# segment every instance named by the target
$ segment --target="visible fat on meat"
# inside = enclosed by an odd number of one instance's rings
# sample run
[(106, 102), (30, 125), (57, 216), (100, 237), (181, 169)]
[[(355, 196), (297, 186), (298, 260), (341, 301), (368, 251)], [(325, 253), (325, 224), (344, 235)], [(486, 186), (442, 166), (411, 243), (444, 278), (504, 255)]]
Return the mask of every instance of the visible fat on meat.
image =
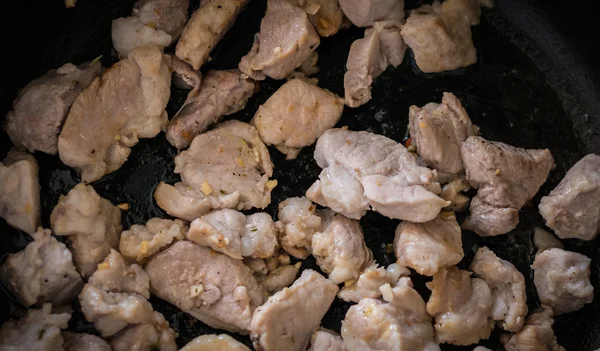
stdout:
[(257, 308), (252, 318), (251, 331), (251, 337), (257, 350), (272, 351), (284, 350), (295, 351), (304, 351), (314, 330), (316, 330), (335, 297), (338, 290), (338, 286), (313, 270), (304, 270), (300, 277), (289, 288), (285, 288), (272, 296), (261, 306)]
[(223, 254), (187, 241), (179, 241), (167, 249), (153, 256), (146, 265), (145, 269), (150, 279), (150, 289), (153, 294), (173, 304), (182, 310), (212, 327), (245, 334), (249, 332), (251, 319), (255, 309), (263, 303), (266, 297), (266, 291), (257, 281), (252, 272), (241, 260), (237, 260)]

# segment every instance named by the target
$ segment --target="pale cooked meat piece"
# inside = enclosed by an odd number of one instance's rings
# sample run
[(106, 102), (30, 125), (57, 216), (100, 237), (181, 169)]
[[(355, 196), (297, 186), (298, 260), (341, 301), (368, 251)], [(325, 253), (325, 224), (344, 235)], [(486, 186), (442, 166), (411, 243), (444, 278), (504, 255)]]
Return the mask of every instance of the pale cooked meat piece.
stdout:
[(579, 310), (585, 305), (592, 302), (594, 295), (594, 288), (590, 282), (590, 267), (591, 259), (579, 253), (567, 251), (557, 248), (551, 248), (540, 253), (536, 256), (532, 266), (534, 273), (534, 282), (541, 304), (552, 307), (555, 316)]
[(257, 277), (260, 283), (271, 295), (291, 285), (295, 281), (299, 271), (299, 264), (294, 265), (284, 265), (276, 268), (272, 270), (266, 275)]
[(162, 314), (158, 312), (154, 312), (152, 321), (148, 323), (132, 325), (114, 336), (111, 340), (112, 351), (144, 351), (149, 350), (172, 351), (178, 351), (175, 341), (177, 334), (169, 327), (169, 323), (165, 320)]
[(279, 220), (276, 224), (279, 232), (279, 242), (284, 250), (293, 256), (300, 259), (306, 259), (309, 255), (308, 251), (311, 247), (313, 234), (321, 228), (321, 218), (316, 213), (316, 207), (311, 201), (304, 197), (293, 197), (282, 201), (278, 206), (278, 216)]
[(180, 351), (213, 351), (217, 350), (222, 351), (251, 351), (248, 347), (226, 334), (222, 334), (218, 335), (214, 334), (207, 335), (202, 335), (197, 337), (185, 345)]
[(339, 2), (343, 12), (353, 24), (359, 27), (371, 27), (375, 22), (385, 20), (395, 20), (404, 21), (405, 16), (404, 11), (404, 0), (340, 0)]
[(394, 251), (399, 265), (412, 268), (420, 274), (428, 276), (433, 276), (441, 268), (455, 265), (461, 261), (464, 255), (462, 245), (462, 233), (455, 216), (453, 212), (442, 212), (434, 219), (424, 223), (416, 223), (405, 221), (398, 226), (395, 233), (394, 246)]
[(458, 345), (469, 345), (488, 338), (494, 326), (494, 321), (491, 317), (492, 296), (490, 288), (484, 280), (470, 277), (471, 273), (454, 267), (440, 269), (434, 276), (432, 282), (427, 283), (427, 287), (433, 292), (427, 304), (427, 311), (435, 320), (434, 326), (437, 342)]
[(523, 326), (528, 310), (526, 302), (527, 298), (524, 276), (519, 272), (513, 264), (498, 257), (490, 250), (486, 247), (480, 247), (477, 252), (469, 267), (469, 269), (486, 282), (491, 290), (492, 294), (492, 300), (491, 315), (498, 325), (507, 331), (518, 332)]
[(178, 89), (189, 90), (196, 90), (200, 88), (202, 80), (202, 74), (199, 70), (195, 70), (187, 63), (174, 55), (170, 55), (172, 62), (173, 75), (172, 76), (172, 85)]
[(275, 79), (283, 79), (287, 77), (308, 58), (320, 43), (319, 37), (304, 10), (292, 4), (286, 0), (268, 0), (266, 13), (261, 22), (260, 30), (252, 48), (248, 54), (241, 59), (239, 69), (246, 75), (255, 79), (264, 79), (265, 75)]
[(364, 190), (362, 185), (355, 175), (347, 171), (335, 162), (322, 170), (318, 178), (306, 192), (306, 197), (322, 206), (327, 207), (352, 219), (360, 219), (370, 208), (368, 199), (364, 196)]
[(135, 4), (131, 15), (138, 17), (146, 25), (157, 28), (165, 32), (175, 40), (178, 39), (183, 29), (188, 21), (188, 16), (189, 0), (138, 0)]
[(149, 26), (143, 23), (138, 17), (131, 16), (125, 18), (121, 17), (112, 21), (111, 34), (113, 46), (121, 58), (127, 58), (130, 51), (137, 47), (150, 46), (155, 46), (162, 50), (170, 44), (172, 40), (171, 36), (158, 28)]
[(444, 185), (440, 194), (440, 197), (447, 201), (452, 203), (444, 209), (448, 211), (460, 212), (464, 211), (468, 206), (471, 200), (465, 195), (460, 193), (471, 189), (470, 184), (464, 179), (456, 179)]
[(463, 162), (461, 156), (461, 144), (470, 136), (479, 135), (479, 128), (472, 123), (466, 111), (455, 94), (444, 92), (441, 104), (435, 103), (428, 103), (421, 108), (413, 105), (409, 110), (409, 131), (418, 153), (422, 160), (428, 165), (441, 172), (453, 175), (458, 175), (464, 171)]
[(371, 85), (374, 79), (378, 77), (387, 67), (388, 63), (386, 58), (381, 51), (379, 32), (373, 29), (366, 29), (363, 39), (358, 39), (352, 43), (348, 56), (344, 78), (345, 103), (350, 107), (358, 107), (368, 102), (371, 98)]
[(313, 270), (307, 269), (301, 275), (289, 288), (285, 288), (272, 296), (261, 306), (257, 308), (252, 318), (251, 329), (251, 336), (256, 349), (267, 351), (287, 350), (292, 351), (303, 351), (308, 343), (313, 331), (319, 326), (320, 322), (332, 303), (338, 290), (337, 286), (332, 282)]
[(143, 295), (146, 299), (150, 297), (149, 288), (149, 278), (145, 271), (138, 264), (127, 265), (118, 251), (111, 249), (110, 253), (98, 267), (88, 280), (88, 284), (108, 292), (119, 292)]
[(324, 169), (319, 179), (307, 192), (308, 198), (322, 205), (327, 205), (337, 212), (337, 207), (344, 208), (343, 214), (350, 218), (359, 219), (366, 211), (365, 201), (375, 210), (387, 217), (418, 222), (424, 222), (434, 219), (448, 202), (435, 195), (441, 191), (435, 171), (417, 165), (415, 158), (400, 144), (384, 136), (361, 131), (357, 132), (340, 129), (330, 129), (321, 136), (317, 142), (315, 150), (315, 159), (320, 167)]
[(537, 253), (540, 253), (547, 249), (556, 248), (563, 249), (564, 247), (561, 241), (553, 235), (545, 230), (536, 226), (534, 229), (533, 238), (534, 246), (538, 249)]
[(83, 282), (73, 263), (71, 253), (65, 245), (52, 237), (50, 230), (41, 228), (32, 235), (34, 241), (29, 243), (24, 250), (14, 254), (10, 254), (0, 269), (0, 278), (4, 286), (14, 294), (19, 301), (26, 307), (47, 302), (57, 305), (69, 304), (78, 294), (83, 286)]
[(217, 210), (225, 208), (235, 208), (239, 205), (240, 194), (238, 190), (230, 194), (216, 194), (211, 191), (209, 195), (204, 195), (201, 191), (197, 191), (186, 185), (180, 182), (172, 185), (160, 182), (153, 194), (158, 206), (164, 210), (170, 215), (187, 221), (191, 221), (213, 210)]
[(81, 171), (83, 181), (89, 183), (121, 167), (130, 153), (130, 147), (138, 143), (138, 138), (150, 138), (156, 136), (167, 122), (166, 106), (170, 96), (171, 73), (169, 57), (164, 55), (158, 47), (146, 46), (132, 50), (128, 58), (115, 64), (80, 93), (73, 104), (58, 140), (58, 147), (60, 158), (64, 163)]
[(386, 284), (389, 284), (394, 287), (401, 277), (410, 276), (410, 271), (406, 268), (394, 263), (388, 266), (387, 268), (379, 267), (377, 263), (373, 263), (364, 270), (356, 281), (345, 285), (338, 293), (339, 298), (347, 302), (353, 302), (357, 303), (364, 298), (376, 299), (381, 297), (380, 287)]
[[(295, 74), (300, 73), (306, 77), (310, 77), (316, 75), (320, 70), (318, 63), (318, 59), (319, 57), (317, 52), (315, 51), (297, 68), (297, 72), (293, 73), (290, 77), (291, 78), (295, 76)], [(313, 83), (317, 83), (316, 78), (312, 79), (309, 79), (309, 81), (313, 81)]]
[(277, 238), (278, 233), (274, 222), (270, 215), (263, 212), (248, 215), (244, 233), (241, 238), (241, 252), (243, 256), (249, 256), (257, 258), (265, 258), (273, 256), (276, 250), (279, 246)]
[(109, 337), (119, 332), (131, 324), (150, 323), (153, 317), (153, 309), (151, 304), (143, 296), (133, 293), (108, 292), (87, 283), (79, 296), (79, 300), (81, 305), (81, 310), (87, 321), (91, 322), (102, 337)]
[(546, 179), (554, 164), (554, 160), (549, 150), (517, 148), (500, 142), (491, 142), (481, 137), (471, 136), (461, 145), (461, 154), (466, 173), (466, 178), (474, 189), (479, 189), (477, 195), (472, 199), (470, 207), (471, 213), (463, 224), (463, 228), (474, 231), (481, 236), (493, 236), (507, 233), (516, 227), (519, 221), (518, 212), (524, 204), (532, 198)]
[(307, 351), (344, 351), (346, 350), (343, 345), (343, 342), (339, 334), (338, 334), (333, 331), (323, 328), (319, 328), (319, 330), (315, 331), (311, 337), (310, 346)]
[(96, 270), (96, 266), (109, 254), (111, 249), (118, 249), (120, 235), (122, 231), (121, 218), (121, 211), (109, 201), (99, 196), (92, 187), (79, 183), (65, 196), (61, 196), (50, 217), (50, 221), (53, 232), (59, 236), (68, 236), (68, 245), (73, 255), (74, 264), (83, 277), (87, 278)]
[(141, 264), (145, 263), (149, 257), (167, 247), (176, 241), (184, 239), (189, 229), (187, 224), (180, 220), (172, 220), (157, 218), (152, 218), (144, 225), (132, 225), (130, 229), (121, 233), (119, 248), (121, 254), (126, 260), (135, 261)]
[(167, 249), (153, 256), (144, 268), (150, 277), (151, 293), (175, 305), (185, 312), (191, 315), (212, 327), (235, 332), (248, 333), (253, 312), (257, 307), (263, 303), (267, 292), (259, 284), (249, 268), (241, 261), (187, 241), (179, 241)]
[(311, 251), (322, 271), (328, 274), (328, 278), (332, 281), (337, 284), (353, 279), (357, 279), (364, 268), (371, 264), (373, 257), (371, 250), (366, 245), (362, 229), (358, 221), (350, 219), (329, 209), (325, 209), (317, 213), (321, 218), (321, 227), (312, 237)]
[(61, 330), (67, 328), (68, 322), (71, 317), (70, 313), (52, 314), (52, 308), (51, 304), (44, 304), (41, 309), (30, 309), (22, 319), (18, 320), (10, 320), (4, 323), (0, 328), (0, 349), (14, 351), (51, 351), (62, 350), (64, 341)]
[(300, 0), (299, 3), (307, 13), (309, 19), (318, 33), (322, 37), (328, 37), (337, 33), (342, 26), (343, 18), (343, 13), (337, 0)]
[(515, 334), (503, 334), (500, 339), (503, 344), (506, 351), (566, 351), (563, 347), (558, 344), (552, 326), (554, 322), (551, 309), (543, 309), (535, 311), (528, 316), (521, 331)]
[(380, 21), (373, 23), (373, 27), (379, 36), (380, 44), (380, 50), (391, 66), (396, 67), (402, 63), (408, 47), (405, 43), (401, 35), (401, 31), (402, 25), (400, 20), (387, 20), (383, 21)]
[(176, 47), (176, 54), (180, 59), (189, 63), (194, 69), (198, 70), (207, 60), (211, 51), (215, 47), (232, 25), (237, 17), (249, 0), (211, 0), (203, 5), (193, 13), (189, 21), (183, 30), (182, 34)]
[(240, 70), (212, 70), (207, 73), (203, 80), (199, 90), (192, 90), (188, 95), (186, 102), (169, 123), (166, 134), (168, 142), (179, 149), (184, 149), (188, 147), (195, 136), (204, 132), (212, 125), (218, 122), (221, 117), (243, 110), (248, 100), (256, 90), (255, 82), (241, 75)]
[(27, 153), (12, 149), (0, 165), (0, 217), (4, 218), (8, 224), (17, 229), (32, 234), (37, 230), (41, 222), (40, 191), (38, 168), (38, 164), (35, 158), (31, 155)]
[(239, 191), (239, 201), (235, 207), (238, 210), (257, 208), (264, 208), (271, 202), (271, 191), (277, 184), (277, 180), (268, 180), (273, 173), (273, 167), (268, 150), (260, 138), (255, 128), (243, 122), (233, 120), (222, 123), (208, 132), (198, 135), (193, 141), (189, 149), (180, 153), (175, 159), (175, 173), (179, 173), (184, 184), (197, 191), (201, 192), (206, 196), (213, 194), (217, 196), (230, 194)]
[(58, 136), (61, 126), (78, 94), (90, 84), (93, 79), (100, 75), (103, 69), (99, 61), (94, 61), (77, 65), (68, 63), (55, 70), (50, 70), (42, 76), (32, 81), (19, 91), (17, 98), (13, 101), (13, 109), (7, 114), (6, 119), (5, 129), (11, 140), (15, 146), (24, 148), (31, 152), (40, 151), (53, 155), (57, 153)]
[(242, 259), (242, 257), (267, 258), (273, 256), (278, 245), (277, 238), (277, 232), (272, 218), (266, 213), (257, 213), (247, 216), (240, 212), (230, 209), (223, 209), (206, 214), (192, 222), (187, 235), (188, 239), (200, 245), (209, 247), (236, 259)]
[(334, 94), (304, 79), (292, 79), (279, 88), (264, 104), (259, 107), (250, 123), (256, 127), (263, 142), (267, 145), (273, 145), (280, 151), (287, 155), (286, 159), (295, 159), (303, 147), (311, 145), (327, 130), (333, 127), (340, 120), (343, 110), (343, 102)]
[(258, 276), (265, 275), (269, 272), (269, 271), (266, 265), (266, 263), (264, 259), (258, 258), (246, 257), (242, 259), (244, 263), (245, 264), (255, 273), (260, 275)]
[(593, 240), (600, 232), (600, 207), (597, 200), (600, 196), (600, 155), (589, 154), (576, 163), (568, 172), (556, 188), (548, 195), (542, 198), (539, 206), (540, 214), (544, 217), (547, 226), (554, 230), (557, 236), (562, 239), (573, 238), (584, 240)]
[(431, 318), (427, 313), (425, 302), (421, 297), (412, 287), (412, 283), (409, 278), (402, 278), (397, 287), (392, 288), (388, 283), (380, 288), (385, 302), (378, 299), (364, 298), (358, 304), (351, 306), (342, 322), (341, 333), (346, 350), (384, 350), (407, 351), (417, 350), (430, 351), (439, 351), (439, 346), (434, 341), (434, 331), (431, 324)]
[(109, 344), (101, 338), (95, 335), (82, 333), (67, 332), (63, 332), (62, 334), (64, 341), (64, 351), (110, 351), (112, 350)]
[(426, 73), (432, 73), (452, 70), (471, 65), (477, 62), (477, 52), (472, 39), (471, 26), (479, 24), (479, 20), (482, 4), (487, 7), (488, 3), (477, 0), (449, 0), (442, 3), (436, 1), (431, 5), (424, 5), (412, 11), (401, 31), (404, 40), (414, 53), (416, 62), (420, 70)]

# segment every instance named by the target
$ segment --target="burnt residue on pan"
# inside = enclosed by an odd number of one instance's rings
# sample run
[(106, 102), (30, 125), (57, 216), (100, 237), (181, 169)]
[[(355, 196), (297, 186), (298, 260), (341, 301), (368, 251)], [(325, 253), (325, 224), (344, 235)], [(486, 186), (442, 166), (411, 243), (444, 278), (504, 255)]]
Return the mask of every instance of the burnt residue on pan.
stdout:
[[(373, 84), (373, 100), (357, 109), (346, 108), (338, 127), (347, 126), (352, 130), (368, 130), (400, 141), (405, 137), (409, 106), (441, 100), (442, 92), (451, 91), (460, 99), (484, 137), (527, 148), (549, 148), (556, 159), (557, 166), (534, 200), (521, 211), (519, 225), (511, 234), (483, 239), (470, 232), (463, 232), (465, 259), (458, 265), (465, 269), (479, 246), (487, 246), (501, 257), (513, 263), (526, 276), (529, 310), (539, 307), (530, 267), (534, 252), (531, 237), (534, 227), (544, 225), (537, 209), (540, 197), (556, 186), (568, 168), (587, 152), (598, 151), (596, 144), (581, 136), (585, 131), (575, 130), (571, 122), (584, 114), (565, 86), (558, 83), (551, 69), (540, 65), (538, 53), (527, 38), (520, 36), (498, 10), (484, 11), (481, 25), (474, 28), (474, 39), (479, 52), (479, 64), (447, 74), (427, 75), (419, 72), (410, 53), (401, 67), (388, 69)], [(155, 216), (168, 217), (154, 203), (152, 194), (159, 181), (176, 182), (173, 159), (177, 152), (161, 134), (156, 138), (142, 141), (133, 148), (129, 159), (122, 168), (92, 184), (99, 194), (115, 203), (129, 203), (129, 210), (123, 213), (123, 227), (143, 223)], [(275, 148), (270, 148), (278, 185), (273, 192), (273, 201), (266, 211), (275, 217), (279, 202), (290, 196), (302, 196), (321, 171), (312, 158), (314, 147), (306, 147), (295, 161), (287, 161)], [(241, 16), (211, 56), (212, 60), (204, 69), (234, 68), (250, 47), (265, 8), (265, 1), (255, 0)], [(66, 61), (84, 61), (103, 54), (103, 64), (109, 65), (117, 60), (110, 46), (109, 24), (92, 30), (82, 25), (81, 33), (70, 33), (76, 46), (73, 51), (53, 52), (39, 62), (30, 79)], [(600, 346), (600, 301), (598, 297), (579, 312), (557, 318), (555, 326), (559, 342), (569, 350), (592, 350)], [(323, 39), (319, 48), (319, 85), (343, 97), (343, 78), (347, 53), (352, 41), (362, 36), (363, 29), (353, 28)], [(57, 157), (36, 153), (40, 166), (43, 224), (48, 228), (50, 213), (60, 196), (67, 193), (79, 180), (77, 173), (63, 165)], [(367, 243), (379, 264), (387, 265), (396, 261), (393, 253), (386, 252), (386, 243), (392, 243), (397, 222), (370, 211), (361, 221)], [(152, 297), (151, 301), (179, 334), (177, 341), (180, 347), (200, 334), (218, 332), (160, 299)], [(105, 23), (130, 11), (132, 2), (89, 0), (76, 4), (83, 17), (98, 14), (110, 4), (115, 5), (101, 17)], [(244, 110), (228, 118), (249, 121), (257, 109), (283, 82), (268, 80), (260, 83), (260, 90), (249, 102)], [(24, 247), (30, 239), (24, 234), (14, 231), (0, 219), (0, 253), (3, 257)], [(599, 238), (590, 243), (566, 240), (565, 247), (593, 258), (592, 283), (599, 288)], [(323, 320), (323, 326), (339, 332), (342, 319), (350, 305), (337, 299)], [(0, 306), (1, 322), (20, 313), (20, 306), (2, 289)], [(69, 325), (76, 331), (94, 332), (82, 316), (78, 304), (74, 303), (75, 312)], [(167, 109), (172, 117), (185, 99), (186, 92), (174, 89)], [(427, 299), (430, 293), (424, 284), (430, 279), (413, 274), (415, 288)], [(480, 343), (492, 349), (501, 349), (498, 329), (488, 339)], [(0, 158), (5, 155), (11, 145), (5, 134), (0, 134)], [(302, 261), (302, 268), (318, 269), (313, 259)], [(442, 345), (442, 350), (469, 350), (473, 348)], [(250, 346), (249, 338), (234, 334), (235, 338)], [(600, 130), (600, 122), (590, 128), (592, 134)], [(65, 50), (70, 46), (60, 41), (59, 46)], [(83, 39), (97, 39), (94, 44)], [(81, 12), (87, 8), (92, 14)], [(12, 97), (20, 86), (15, 86)], [(195, 0), (191, 8), (198, 7)]]

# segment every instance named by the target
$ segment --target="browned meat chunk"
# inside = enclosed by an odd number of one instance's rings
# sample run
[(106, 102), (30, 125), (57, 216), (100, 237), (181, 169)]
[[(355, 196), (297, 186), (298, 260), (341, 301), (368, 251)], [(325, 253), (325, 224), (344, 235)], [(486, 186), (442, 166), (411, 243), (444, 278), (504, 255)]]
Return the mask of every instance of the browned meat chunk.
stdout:
[(151, 290), (153, 294), (171, 303), (205, 323), (215, 328), (223, 329), (234, 332), (248, 333), (251, 319), (255, 309), (264, 302), (266, 292), (258, 283), (252, 272), (243, 262), (188, 241), (179, 241), (167, 249), (153, 256), (145, 267), (150, 279)]
[(461, 145), (461, 153), (467, 179), (473, 188), (479, 189), (470, 206), (471, 214), (463, 224), (463, 228), (473, 231), (482, 236), (493, 236), (507, 233), (516, 227), (519, 221), (519, 209), (535, 195), (540, 187), (545, 181), (554, 164), (554, 160), (549, 150), (526, 149), (518, 148), (499, 142), (491, 142), (479, 137), (471, 136)]
[(372, 26), (374, 22), (385, 20), (397, 20), (404, 21), (404, 0), (339, 0), (340, 5), (344, 13), (352, 23), (359, 27), (368, 27)]
[(449, 0), (441, 3), (437, 0), (431, 5), (424, 5), (412, 11), (406, 23), (402, 29), (402, 35), (405, 41), (414, 53), (416, 62), (421, 71), (429, 73), (446, 71), (468, 66), (477, 62), (477, 52), (473, 44), (471, 32), (471, 26), (479, 24), (482, 1), (486, 5), (490, 5), (488, 1), (474, 0)]
[(198, 70), (205, 62), (208, 58), (210, 53), (232, 25), (240, 12), (241, 12), (248, 0), (213, 0), (203, 4), (200, 8), (193, 13), (189, 21), (183, 31), (180, 39), (176, 47), (176, 54), (180, 59), (189, 63), (194, 69)]
[(303, 79), (292, 79), (280, 88), (259, 108), (251, 122), (257, 129), (262, 140), (268, 145), (274, 145), (282, 152), (287, 155), (287, 159), (294, 159), (303, 147), (313, 144), (326, 130), (332, 128), (339, 120), (342, 114), (343, 106), (338, 97), (332, 93), (317, 86)]
[(126, 161), (133, 145), (137, 144), (139, 138), (150, 138), (156, 136), (164, 126), (167, 120), (166, 106), (170, 96), (170, 86), (171, 82), (170, 61), (157, 47), (148, 46), (134, 49), (130, 53), (129, 58), (115, 64), (100, 77), (95, 79), (76, 99), (70, 111), (58, 140), (58, 147), (60, 158), (64, 163), (81, 171), (83, 182), (92, 182), (100, 178), (105, 174), (115, 171)]
[(254, 45), (248, 54), (242, 58), (239, 67), (242, 72), (255, 79), (264, 79), (265, 75), (275, 79), (283, 79), (287, 77), (308, 58), (320, 43), (319, 37), (308, 18), (305, 11), (285, 0), (268, 0), (267, 5), (267, 11), (261, 22), (260, 32), (255, 39)]
[(8, 224), (19, 230), (32, 234), (36, 231), (41, 222), (40, 193), (38, 166), (36, 159), (30, 154), (13, 149), (8, 154), (6, 158), (0, 165), (0, 217), (4, 218)]
[(568, 171), (564, 178), (559, 184), (549, 195), (542, 198), (539, 207), (540, 212), (546, 221), (546, 225), (553, 229), (558, 237), (563, 239), (570, 238), (575, 238), (583, 240), (593, 240), (600, 232), (600, 207), (597, 202), (600, 197), (600, 156), (591, 153), (579, 161)]
[(205, 77), (199, 90), (193, 90), (189, 93), (185, 103), (168, 125), (166, 134), (169, 142), (180, 150), (188, 147), (195, 136), (206, 131), (212, 125), (218, 122), (221, 117), (235, 113), (243, 109), (254, 92), (256, 87), (253, 81), (242, 76), (238, 70), (227, 70), (223, 71), (209, 71)]
[(48, 72), (42, 76), (32, 81), (23, 88), (13, 103), (13, 110), (7, 114), (5, 129), (14, 145), (25, 148), (31, 152), (40, 151), (53, 155), (57, 153), (58, 135), (63, 122), (69, 112), (71, 106), (80, 92), (88, 86), (92, 80), (101, 74), (103, 68), (98, 61), (85, 63), (78, 66), (68, 63), (57, 69)]
[(176, 88), (184, 90), (190, 90), (199, 89), (201, 85), (202, 77), (202, 73), (198, 70), (194, 70), (187, 62), (180, 60), (176, 55), (170, 55), (172, 62), (173, 69), (172, 84)]

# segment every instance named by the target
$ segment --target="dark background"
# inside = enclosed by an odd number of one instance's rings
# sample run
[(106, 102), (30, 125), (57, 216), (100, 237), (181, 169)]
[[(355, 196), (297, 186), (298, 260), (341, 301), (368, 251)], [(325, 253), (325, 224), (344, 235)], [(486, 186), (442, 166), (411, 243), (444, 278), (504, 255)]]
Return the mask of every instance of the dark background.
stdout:
[[(527, 148), (549, 147), (558, 165), (532, 203), (521, 211), (521, 223), (514, 232), (504, 236), (483, 239), (470, 232), (464, 232), (465, 258), (460, 266), (465, 268), (479, 246), (486, 245), (501, 257), (514, 263), (528, 280), (528, 303), (531, 311), (538, 306), (530, 268), (534, 251), (530, 237), (534, 226), (544, 224), (536, 209), (541, 196), (548, 193), (576, 161), (588, 152), (600, 153), (600, 44), (600, 6), (593, 2), (552, 1), (498, 0), (495, 9), (483, 13), (481, 25), (473, 29), (480, 62), (472, 67), (441, 75), (425, 75), (417, 70), (410, 55), (401, 67), (387, 70), (374, 84), (372, 102), (357, 109), (346, 108), (339, 126), (347, 125), (354, 130), (367, 130), (385, 135), (399, 141), (405, 137), (408, 106), (440, 100), (442, 92), (451, 91), (460, 98), (484, 137)], [(80, 63), (103, 55), (102, 64), (109, 65), (117, 60), (111, 48), (110, 29), (112, 19), (130, 14), (134, 0), (79, 0), (74, 9), (65, 9), (63, 0), (31, 1), (15, 0), (2, 3), (5, 67), (0, 88), (0, 116), (6, 115), (19, 88), (48, 70), (69, 62)], [(99, 194), (117, 203), (128, 202), (132, 209), (124, 214), (124, 227), (144, 222), (155, 216), (165, 216), (152, 200), (152, 192), (160, 180), (175, 182), (172, 160), (176, 152), (161, 135), (134, 147), (129, 161), (119, 170), (93, 184)], [(600, 289), (596, 289), (595, 302), (578, 312), (557, 318), (555, 328), (560, 343), (569, 350), (594, 350), (600, 347)], [(253, 0), (212, 55), (214, 59), (206, 68), (233, 68), (250, 47), (264, 10), (264, 0)], [(305, 148), (296, 161), (288, 162), (271, 147), (271, 156), (275, 164), (275, 177), (280, 184), (273, 193), (273, 204), (266, 210), (274, 216), (277, 203), (288, 196), (301, 196), (320, 172), (312, 159), (312, 148)], [(350, 44), (362, 35), (363, 30), (353, 28), (321, 41), (319, 85), (343, 96), (344, 65)], [(40, 165), (43, 223), (48, 227), (48, 217), (57, 200), (79, 181), (77, 174), (62, 164), (58, 158), (36, 153)], [(397, 222), (369, 212), (361, 221), (367, 242), (379, 263), (387, 265), (396, 259), (385, 251), (385, 243), (391, 243)], [(154, 305), (180, 334), (178, 341), (180, 346), (199, 334), (214, 331), (165, 302), (152, 298)], [(592, 283), (599, 288), (599, 238), (589, 243), (572, 240), (565, 241), (566, 248), (583, 253), (592, 258)], [(13, 230), (0, 219), (0, 255), (21, 250), (30, 238)], [(261, 104), (283, 83), (265, 80), (261, 85), (261, 91), (251, 99), (246, 109), (231, 117), (248, 121)], [(323, 322), (324, 326), (338, 330), (348, 305), (337, 300)], [(19, 314), (21, 308), (5, 293), (0, 295), (0, 322)], [(168, 111), (171, 117), (185, 98), (185, 92), (174, 90)], [(70, 326), (79, 331), (92, 331), (76, 312)], [(3, 130), (0, 134), (0, 159), (4, 157), (11, 144)], [(428, 279), (413, 276), (416, 288), (427, 298), (428, 292), (424, 284)], [(499, 332), (495, 331), (490, 339), (481, 343), (493, 349), (497, 349)], [(302, 268), (314, 267), (314, 261), (307, 259)], [(443, 345), (442, 349), (470, 349)], [(407, 1), (407, 7), (417, 6), (416, 1)], [(199, 0), (192, 0), (192, 8), (197, 8)]]

